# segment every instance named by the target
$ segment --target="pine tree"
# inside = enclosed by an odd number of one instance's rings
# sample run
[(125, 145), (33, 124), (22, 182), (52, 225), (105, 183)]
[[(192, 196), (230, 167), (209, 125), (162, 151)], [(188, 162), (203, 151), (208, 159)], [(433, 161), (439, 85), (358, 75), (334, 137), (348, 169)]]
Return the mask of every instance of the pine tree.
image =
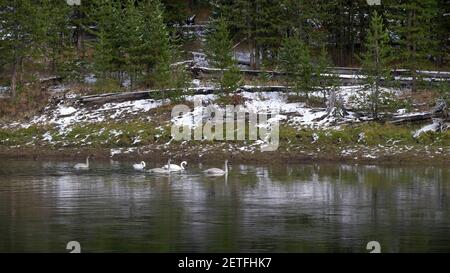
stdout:
[(71, 48), (70, 29), (67, 25), (70, 25), (70, 19), (71, 7), (62, 1), (55, 2), (51, 0), (43, 0), (39, 13), (46, 20), (43, 20), (45, 34), (42, 36), (43, 52), (47, 59), (51, 59), (50, 66), (51, 73), (56, 73), (60, 65), (63, 61), (68, 62), (68, 60), (63, 60), (65, 56), (65, 52)]
[(341, 66), (355, 65), (356, 55), (359, 43), (364, 40), (364, 37), (369, 24), (367, 17), (370, 7), (367, 2), (367, 0), (354, 0), (350, 1), (346, 0), (319, 0), (310, 2), (317, 2), (316, 8), (318, 11), (317, 15), (321, 24), (321, 30), (324, 30), (328, 36), (328, 40), (329, 44), (334, 46), (334, 58), (336, 63)]
[(244, 41), (250, 46), (251, 62), (251, 66), (255, 68), (259, 68), (262, 62), (274, 61), (277, 51), (280, 46), (285, 29), (283, 19), (283, 9), (281, 4), (281, 0), (237, 0), (233, 1), (219, 0), (214, 3), (215, 8), (214, 13), (216, 18), (221, 17), (225, 18), (234, 37), (240, 41)]
[(171, 43), (168, 30), (164, 22), (163, 8), (159, 0), (147, 0), (138, 2), (134, 0), (118, 1), (96, 0), (97, 10), (95, 17), (98, 23), (98, 29), (96, 33), (97, 39), (95, 46), (96, 52), (94, 56), (96, 70), (103, 76), (117, 74), (120, 83), (124, 82), (125, 74), (129, 77), (131, 84), (130, 89), (133, 90), (136, 85), (143, 80), (149, 85), (161, 89), (170, 88), (175, 85), (180, 85), (178, 81), (174, 81), (172, 77), (176, 74), (177, 79), (181, 78), (181, 71), (173, 72), (170, 65), (177, 54)]
[(399, 45), (395, 54), (400, 65), (404, 66), (410, 70), (412, 81), (412, 91), (417, 90), (417, 83), (419, 79), (417, 72), (418, 68), (428, 63), (428, 58), (434, 54), (436, 49), (436, 39), (433, 39), (434, 27), (436, 26), (435, 19), (438, 9), (436, 0), (411, 0), (407, 1), (397, 0), (391, 0), (384, 6), (388, 9), (387, 16), (391, 23), (389, 25), (391, 31), (395, 37)]
[(164, 17), (166, 22), (170, 25), (177, 23), (180, 23), (187, 18), (188, 14), (187, 12), (188, 8), (188, 4), (187, 1), (183, 0), (163, 0), (162, 3), (165, 8), (165, 15)]
[(94, 57), (94, 68), (101, 78), (105, 79), (113, 77), (113, 72), (118, 72), (118, 66), (116, 65), (119, 58), (118, 49), (114, 40), (118, 27), (122, 24), (118, 21), (121, 16), (120, 14), (120, 10), (116, 2), (105, 0), (95, 0), (95, 13), (91, 14), (92, 18), (97, 21), (97, 30), (92, 34), (96, 35), (97, 39), (94, 45), (95, 52)]
[(450, 61), (450, 44), (448, 41), (449, 37), (448, 33), (450, 28), (450, 0), (438, 0), (438, 14), (436, 20), (437, 25), (433, 34), (433, 40), (436, 40), (437, 44), (437, 59), (436, 61), (439, 66), (443, 66)]
[(314, 68), (311, 62), (310, 50), (306, 44), (296, 35), (284, 39), (279, 54), (279, 63), (281, 71), (285, 73), (288, 84), (291, 85), (298, 94), (302, 92), (308, 97), (309, 93), (314, 90)]
[(154, 86), (161, 89), (172, 87), (171, 74), (171, 70), (170, 66), (174, 52), (170, 41), (169, 32), (164, 21), (164, 12), (162, 4), (159, 0), (146, 0), (141, 6), (142, 14), (144, 18), (144, 22), (141, 45), (141, 61), (146, 67), (147, 72), (151, 75), (151, 80)]
[(337, 89), (340, 84), (339, 78), (334, 72), (331, 68), (331, 61), (326, 48), (323, 46), (317, 61), (315, 65), (315, 85), (318, 90), (322, 93), (324, 102), (330, 97), (331, 93)]
[(142, 72), (142, 47), (144, 43), (143, 39), (143, 34), (145, 27), (144, 22), (144, 18), (138, 7), (136, 5), (136, 0), (128, 0), (124, 8), (124, 28), (126, 32), (126, 47), (123, 48), (125, 60), (125, 70), (129, 78), (130, 82), (130, 91), (133, 91), (135, 85), (138, 80)]
[(44, 34), (43, 23), (44, 19), (40, 13), (40, 2), (34, 2), (27, 0), (5, 0), (0, 2), (0, 11), (2, 15), (0, 22), (0, 28), (2, 36), (0, 49), (4, 52), (0, 55), (6, 56), (6, 61), (11, 67), (11, 92), (13, 97), (16, 95), (17, 85), (22, 75), (21, 71), (23, 66), (24, 59), (35, 55), (40, 50), (40, 42)]
[(172, 45), (171, 51), (172, 57), (172, 61), (173, 65), (170, 66), (170, 87), (173, 91), (171, 92), (169, 97), (172, 102), (178, 102), (182, 100), (184, 96), (184, 92), (188, 90), (191, 82), (191, 76), (186, 66), (184, 65), (180, 65), (180, 61), (182, 58), (182, 52), (179, 45)]
[(367, 34), (367, 39), (365, 45), (366, 51), (361, 57), (363, 74), (365, 77), (364, 82), (369, 95), (366, 99), (369, 107), (368, 107), (374, 119), (379, 119), (379, 112), (382, 105), (381, 88), (382, 82), (386, 83), (391, 77), (391, 72), (389, 66), (392, 61), (392, 53), (389, 44), (389, 37), (388, 32), (384, 29), (383, 18), (375, 11), (372, 16), (370, 28)]
[(223, 17), (220, 17), (212, 22), (206, 41), (205, 48), (206, 54), (211, 65), (221, 70), (221, 75), (219, 81), (221, 89), (226, 92), (235, 90), (238, 86), (241, 80), (232, 52), (233, 45), (230, 36), (227, 23)]
[(286, 26), (286, 33), (297, 33), (308, 46), (321, 45), (325, 40), (326, 36), (324, 31), (320, 31), (323, 23), (323, 18), (321, 17), (322, 5), (320, 5), (320, 1), (298, 0), (283, 0), (282, 3), (284, 8), (283, 13), (284, 17), (283, 22)]

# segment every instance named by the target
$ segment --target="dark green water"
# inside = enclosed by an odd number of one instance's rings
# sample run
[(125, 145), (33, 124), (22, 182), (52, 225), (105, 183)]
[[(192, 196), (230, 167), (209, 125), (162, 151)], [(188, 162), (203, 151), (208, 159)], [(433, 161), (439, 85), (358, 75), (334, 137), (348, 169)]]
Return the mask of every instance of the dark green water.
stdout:
[(134, 172), (128, 164), (94, 162), (91, 171), (76, 173), (72, 169), (73, 162), (56, 162), (0, 160), (0, 252), (68, 252), (65, 245), (70, 241), (79, 241), (83, 252), (368, 252), (365, 245), (370, 241), (380, 241), (382, 252), (450, 252), (450, 169), (441, 167), (398, 167), (331, 165), (251, 166), (231, 164), (232, 169), (228, 177), (211, 178), (203, 176), (198, 165), (190, 165), (187, 174), (166, 176), (151, 176)]

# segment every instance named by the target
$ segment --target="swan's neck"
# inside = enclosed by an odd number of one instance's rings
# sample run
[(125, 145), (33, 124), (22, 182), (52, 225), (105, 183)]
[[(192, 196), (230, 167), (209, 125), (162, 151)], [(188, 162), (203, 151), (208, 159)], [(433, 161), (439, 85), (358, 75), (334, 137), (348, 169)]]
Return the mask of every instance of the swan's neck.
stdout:
[(225, 164), (225, 173), (228, 173), (228, 165), (226, 161)]
[(185, 162), (183, 162), (180, 164), (182, 169), (185, 169), (185, 167), (187, 164), (187, 162), (183, 161)]
[(145, 162), (141, 162), (142, 167), (145, 168), (146, 167), (146, 163)]
[(86, 166), (89, 167), (89, 157), (87, 157), (86, 160)]

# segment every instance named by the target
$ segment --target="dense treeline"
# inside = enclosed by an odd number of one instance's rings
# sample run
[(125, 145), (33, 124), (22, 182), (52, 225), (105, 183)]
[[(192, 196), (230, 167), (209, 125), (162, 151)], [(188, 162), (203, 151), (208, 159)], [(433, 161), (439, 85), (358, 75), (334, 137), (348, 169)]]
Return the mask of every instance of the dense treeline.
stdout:
[[(383, 0), (381, 6), (369, 6), (366, 0), (216, 0), (212, 1), (190, 0), (83, 0), (81, 6), (68, 6), (65, 1), (39, 0), (0, 0), (0, 64), (2, 74), (8, 74), (13, 95), (24, 80), (26, 63), (33, 63), (49, 73), (57, 73), (65, 77), (77, 77), (86, 71), (95, 72), (98, 78), (113, 79), (121, 84), (127, 83), (131, 90), (138, 84), (162, 88), (178, 88), (186, 85), (186, 76), (181, 68), (170, 65), (180, 60), (182, 41), (173, 29), (175, 24), (181, 24), (200, 7), (211, 12), (212, 30), (219, 30), (218, 35), (209, 40), (207, 51), (212, 59), (216, 51), (224, 56), (224, 71), (235, 70), (236, 66), (223, 50), (231, 50), (235, 44), (242, 43), (249, 47), (251, 54), (251, 64), (254, 68), (273, 67), (296, 74), (290, 83), (305, 91), (313, 85), (328, 83), (333, 79), (319, 79), (313, 83), (311, 75), (323, 72), (327, 65), (363, 66), (370, 67), (369, 60), (377, 60), (377, 56), (371, 59), (367, 53), (378, 40), (368, 30), (373, 29), (383, 31), (383, 47), (389, 47), (387, 61), (382, 68), (410, 68), (415, 90), (418, 69), (447, 67), (449, 57), (449, 15), (450, 4), (448, 0)], [(232, 73), (224, 73), (220, 84), (232, 86), (241, 79)], [(381, 74), (381, 69), (367, 69)], [(378, 27), (372, 20), (376, 16)], [(90, 36), (95, 38), (84, 41)]]
[(320, 48), (325, 43), (332, 52), (336, 64), (351, 65), (357, 64), (357, 53), (361, 52), (363, 43), (366, 37), (372, 13), (377, 10), (386, 22), (386, 26), (390, 33), (391, 43), (398, 46), (400, 54), (398, 59), (404, 60), (404, 55), (411, 55), (411, 51), (415, 50), (414, 57), (425, 57), (440, 65), (448, 58), (449, 14), (449, 1), (443, 0), (383, 0), (381, 6), (369, 6), (366, 0), (319, 0), (315, 1), (301, 0), (257, 0), (253, 1), (241, 0), (216, 0), (215, 16), (223, 16), (227, 18), (234, 33), (238, 39), (247, 39), (254, 51), (254, 65), (258, 67), (260, 61), (274, 59), (284, 37), (297, 33), (305, 43), (314, 48)]

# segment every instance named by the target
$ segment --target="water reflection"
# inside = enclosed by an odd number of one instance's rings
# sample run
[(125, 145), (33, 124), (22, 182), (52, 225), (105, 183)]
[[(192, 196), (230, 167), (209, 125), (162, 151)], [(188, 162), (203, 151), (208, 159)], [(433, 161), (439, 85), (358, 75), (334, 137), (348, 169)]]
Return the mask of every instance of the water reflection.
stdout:
[[(384, 252), (405, 252), (450, 251), (449, 169), (436, 167), (394, 167), (339, 165), (252, 166), (233, 164), (229, 176), (209, 177), (203, 175), (199, 167), (193, 166), (185, 173), (157, 176), (134, 172), (130, 166), (115, 162), (95, 163), (91, 172), (76, 172), (72, 170), (72, 162), (0, 161), (0, 252), (64, 252), (67, 241), (78, 240), (84, 252), (168, 252), (196, 251), (201, 252), (287, 252), (366, 252), (365, 245), (372, 240), (380, 241)], [(199, 166), (204, 169), (211, 166)]]

